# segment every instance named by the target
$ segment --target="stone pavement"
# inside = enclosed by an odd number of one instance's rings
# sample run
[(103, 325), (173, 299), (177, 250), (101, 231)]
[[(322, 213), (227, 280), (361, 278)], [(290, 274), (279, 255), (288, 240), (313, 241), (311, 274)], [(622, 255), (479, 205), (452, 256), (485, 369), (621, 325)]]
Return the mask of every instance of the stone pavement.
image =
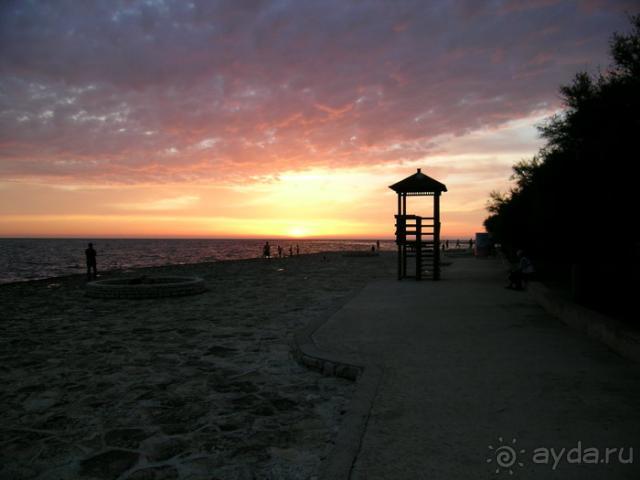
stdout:
[(640, 368), (583, 334), (570, 329), (543, 311), (526, 293), (503, 289), (505, 273), (499, 261), (459, 257), (445, 270), (442, 282), (381, 280), (373, 282), (314, 333), (313, 338), (321, 351), (361, 357), (365, 364), (375, 362), (383, 372), (352, 468), (351, 479), (478, 479), (487, 478), (552, 479), (640, 479)]

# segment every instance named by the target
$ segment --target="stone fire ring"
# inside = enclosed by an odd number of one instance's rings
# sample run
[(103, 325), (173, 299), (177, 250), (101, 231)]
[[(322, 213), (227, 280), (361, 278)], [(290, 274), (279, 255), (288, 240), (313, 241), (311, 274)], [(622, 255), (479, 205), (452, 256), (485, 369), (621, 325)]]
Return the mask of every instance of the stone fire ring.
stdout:
[(142, 277), (101, 280), (89, 282), (86, 287), (85, 295), (92, 298), (115, 299), (144, 299), (182, 296), (198, 294), (207, 290), (203, 279), (197, 277), (177, 276), (144, 276)]

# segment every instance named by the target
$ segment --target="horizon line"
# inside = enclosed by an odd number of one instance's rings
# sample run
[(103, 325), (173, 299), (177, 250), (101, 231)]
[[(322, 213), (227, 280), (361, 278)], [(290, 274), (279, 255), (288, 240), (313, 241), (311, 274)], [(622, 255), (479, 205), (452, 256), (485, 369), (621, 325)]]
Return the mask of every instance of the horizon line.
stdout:
[[(386, 235), (378, 237), (350, 237), (320, 236), (305, 236), (301, 237), (281, 236), (175, 236), (101, 236), (67, 235), (47, 235), (43, 236), (33, 235), (0, 235), (0, 239), (13, 239), (17, 240), (36, 239), (82, 239), (87, 240), (91, 239), (96, 240), (268, 240), (289, 240), (293, 241), (316, 240), (345, 240), (364, 241), (395, 241), (395, 237)], [(440, 238), (447, 239), (452, 239), (474, 238), (476, 233), (484, 233), (486, 232), (477, 232), (472, 234), (462, 235), (444, 235)]]

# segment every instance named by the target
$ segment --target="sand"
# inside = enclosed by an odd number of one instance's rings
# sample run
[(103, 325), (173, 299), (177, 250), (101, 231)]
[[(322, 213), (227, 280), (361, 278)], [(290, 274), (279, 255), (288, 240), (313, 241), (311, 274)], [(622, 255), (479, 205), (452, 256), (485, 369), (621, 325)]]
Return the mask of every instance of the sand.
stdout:
[(84, 297), (85, 280), (80, 276), (68, 277), (0, 286), (0, 316), (2, 327), (0, 354), (2, 389), (0, 404), (0, 478), (70, 479), (74, 478), (153, 479), (188, 479), (313, 478), (329, 452), (355, 386), (347, 380), (320, 375), (297, 364), (290, 354), (289, 343), (292, 333), (314, 319), (327, 318), (372, 278), (393, 276), (393, 256), (347, 257), (335, 253), (269, 260), (265, 259), (163, 267), (105, 274), (102, 278), (136, 274), (195, 275), (205, 279), (209, 291), (195, 296), (147, 300), (103, 300)]

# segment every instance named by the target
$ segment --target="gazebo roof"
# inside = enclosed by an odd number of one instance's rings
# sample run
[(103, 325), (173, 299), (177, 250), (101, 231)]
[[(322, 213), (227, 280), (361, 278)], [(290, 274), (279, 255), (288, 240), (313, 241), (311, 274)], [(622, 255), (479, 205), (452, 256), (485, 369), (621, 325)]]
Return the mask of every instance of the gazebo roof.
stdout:
[(435, 193), (446, 192), (447, 190), (445, 185), (430, 177), (422, 173), (420, 168), (418, 168), (416, 173), (388, 187), (398, 193), (418, 195), (422, 194), (427, 195)]

